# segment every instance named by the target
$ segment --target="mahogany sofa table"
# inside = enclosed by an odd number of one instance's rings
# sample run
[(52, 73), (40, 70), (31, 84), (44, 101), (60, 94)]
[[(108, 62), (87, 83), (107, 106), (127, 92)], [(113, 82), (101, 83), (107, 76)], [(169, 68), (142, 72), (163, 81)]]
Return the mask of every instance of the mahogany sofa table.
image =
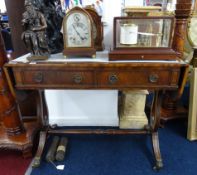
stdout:
[[(14, 62), (12, 61), (6, 64), (4, 68), (12, 93), (15, 93), (15, 88), (19, 90), (38, 90), (40, 95), (40, 120), (43, 126), (43, 129), (40, 133), (40, 139), (38, 149), (34, 161), (34, 167), (39, 166), (46, 139), (47, 134), (61, 134), (59, 133), (68, 134), (150, 134), (152, 137), (153, 150), (156, 162), (155, 169), (159, 169), (163, 167), (162, 159), (160, 152), (158, 134), (158, 129), (160, 121), (160, 110), (162, 95), (164, 90), (173, 90), (178, 89), (180, 93), (182, 91), (188, 69), (188, 65), (179, 60), (171, 61), (149, 61), (135, 60), (133, 61), (94, 61), (76, 61), (45, 61), (33, 63), (23, 62), (18, 61)], [(124, 129), (66, 129), (62, 130), (49, 127), (48, 118), (44, 109), (45, 103), (43, 89), (104, 89), (108, 90), (111, 89), (117, 89), (121, 91), (125, 90), (142, 89), (146, 89), (154, 91), (154, 97), (149, 119), (149, 124), (140, 130)], [(14, 82), (12, 78), (12, 77), (14, 77)]]

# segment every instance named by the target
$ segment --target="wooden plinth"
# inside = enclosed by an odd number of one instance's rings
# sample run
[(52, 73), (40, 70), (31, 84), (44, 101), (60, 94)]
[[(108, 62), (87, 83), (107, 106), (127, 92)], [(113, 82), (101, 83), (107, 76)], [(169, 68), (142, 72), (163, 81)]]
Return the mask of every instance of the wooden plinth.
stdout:
[(32, 122), (25, 122), (24, 125), (26, 131), (23, 133), (18, 135), (12, 136), (8, 136), (1, 122), (0, 125), (0, 149), (10, 149), (17, 150), (22, 152), (24, 158), (27, 158), (32, 156), (33, 139), (36, 132), (37, 126), (38, 124), (34, 121), (30, 121)]

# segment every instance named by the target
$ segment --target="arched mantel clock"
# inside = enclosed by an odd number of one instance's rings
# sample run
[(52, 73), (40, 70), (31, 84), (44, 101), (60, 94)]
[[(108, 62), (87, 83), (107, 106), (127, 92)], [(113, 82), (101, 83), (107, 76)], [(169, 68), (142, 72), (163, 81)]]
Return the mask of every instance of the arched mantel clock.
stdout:
[(65, 57), (70, 56), (77, 56), (82, 57), (86, 56), (95, 57), (96, 51), (94, 47), (93, 28), (93, 23), (91, 17), (88, 13), (88, 12), (83, 9), (79, 7), (74, 7), (68, 12), (64, 18), (63, 23), (64, 43), (64, 49), (63, 54)]

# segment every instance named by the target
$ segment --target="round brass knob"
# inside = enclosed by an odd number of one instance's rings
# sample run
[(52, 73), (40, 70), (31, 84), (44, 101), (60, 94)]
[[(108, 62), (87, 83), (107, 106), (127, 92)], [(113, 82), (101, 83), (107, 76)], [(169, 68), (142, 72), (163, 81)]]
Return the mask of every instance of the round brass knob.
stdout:
[(36, 83), (41, 83), (43, 80), (43, 73), (41, 72), (37, 72), (34, 76), (34, 78), (33, 78)]
[(83, 78), (82, 77), (81, 75), (74, 75), (73, 80), (76, 84), (78, 84), (82, 83)]
[(152, 83), (156, 83), (158, 80), (159, 79), (158, 75), (154, 74), (153, 74), (149, 76), (149, 81)]
[(109, 79), (110, 84), (115, 84), (118, 80), (118, 79), (117, 75), (111, 75), (110, 74)]

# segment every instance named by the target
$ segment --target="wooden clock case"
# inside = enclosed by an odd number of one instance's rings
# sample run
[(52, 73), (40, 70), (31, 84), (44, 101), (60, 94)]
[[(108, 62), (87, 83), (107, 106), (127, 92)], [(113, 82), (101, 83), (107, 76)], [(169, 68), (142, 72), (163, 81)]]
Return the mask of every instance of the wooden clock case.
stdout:
[(96, 38), (94, 40), (94, 46), (97, 51), (102, 51), (103, 49), (103, 25), (101, 19), (102, 17), (98, 15), (98, 14), (94, 8), (90, 7), (85, 7), (85, 9), (89, 14), (92, 18), (92, 20), (97, 30), (96, 29), (97, 34), (96, 32)]

